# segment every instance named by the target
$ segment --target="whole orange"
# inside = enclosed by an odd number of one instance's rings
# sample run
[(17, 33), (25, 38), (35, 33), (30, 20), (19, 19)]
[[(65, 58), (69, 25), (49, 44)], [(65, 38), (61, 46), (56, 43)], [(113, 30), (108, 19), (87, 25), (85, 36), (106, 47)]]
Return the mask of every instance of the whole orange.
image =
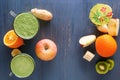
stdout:
[(96, 50), (98, 54), (102, 57), (110, 57), (114, 55), (117, 49), (117, 44), (115, 39), (111, 36), (107, 34), (104, 34), (98, 37), (97, 38), (95, 44)]

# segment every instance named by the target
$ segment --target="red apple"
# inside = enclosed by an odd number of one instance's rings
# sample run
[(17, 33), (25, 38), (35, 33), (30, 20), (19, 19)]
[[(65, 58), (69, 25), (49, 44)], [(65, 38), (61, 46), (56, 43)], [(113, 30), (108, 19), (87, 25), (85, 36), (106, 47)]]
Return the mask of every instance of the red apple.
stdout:
[(57, 46), (56, 45), (52, 40), (48, 39), (43, 39), (39, 41), (38, 41), (35, 48), (35, 51), (38, 58), (44, 61), (49, 61), (55, 58), (55, 57), (57, 53)]

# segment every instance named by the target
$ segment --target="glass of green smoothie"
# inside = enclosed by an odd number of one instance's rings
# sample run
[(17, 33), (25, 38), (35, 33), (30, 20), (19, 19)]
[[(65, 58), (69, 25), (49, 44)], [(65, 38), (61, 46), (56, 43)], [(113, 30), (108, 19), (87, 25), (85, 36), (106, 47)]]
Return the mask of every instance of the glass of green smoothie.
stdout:
[(15, 31), (18, 36), (24, 39), (31, 39), (37, 34), (39, 27), (39, 23), (36, 17), (34, 16), (29, 12), (24, 12), (26, 13), (21, 13), (16, 16), (14, 20), (14, 25), (13, 23), (14, 29)]
[(11, 66), (11, 70), (14, 75), (19, 78), (24, 78), (28, 77), (33, 73), (35, 65), (34, 59), (29, 55), (25, 53), (20, 53), (22, 54), (19, 54), (14, 57), (13, 58), (11, 61), (10, 68)]

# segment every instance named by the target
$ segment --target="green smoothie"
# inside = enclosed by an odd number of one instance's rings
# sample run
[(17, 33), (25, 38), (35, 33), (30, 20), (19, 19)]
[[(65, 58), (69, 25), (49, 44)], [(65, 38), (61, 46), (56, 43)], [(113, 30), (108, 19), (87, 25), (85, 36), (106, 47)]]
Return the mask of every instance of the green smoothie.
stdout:
[(30, 39), (34, 37), (37, 33), (39, 28), (39, 24), (37, 18), (35, 17), (30, 13), (25, 12), (27, 13), (22, 13), (16, 16), (15, 21), (14, 19), (14, 23), (13, 26), (14, 24), (14, 29), (17, 35), (22, 38), (25, 39)]
[(10, 64), (12, 72), (16, 75), (15, 76), (19, 77), (20, 78), (25, 78), (31, 75), (34, 70), (35, 64), (35, 63), (32, 57), (29, 55), (25, 53), (22, 53), (14, 57), (11, 61), (11, 66)]

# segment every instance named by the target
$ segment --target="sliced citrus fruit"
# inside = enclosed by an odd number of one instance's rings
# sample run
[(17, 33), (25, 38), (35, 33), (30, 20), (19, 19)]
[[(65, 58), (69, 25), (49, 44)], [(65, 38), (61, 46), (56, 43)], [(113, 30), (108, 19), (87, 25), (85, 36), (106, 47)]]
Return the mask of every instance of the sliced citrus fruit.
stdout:
[(108, 24), (108, 34), (110, 34), (112, 36), (118, 36), (119, 30), (119, 19), (110, 19), (110, 22)]
[(5, 35), (3, 41), (5, 43), (3, 44), (10, 48), (17, 48), (23, 45), (23, 39), (17, 36), (15, 32), (13, 31), (15, 30), (12, 30), (8, 31)]
[(110, 35), (106, 34), (104, 34), (98, 37), (97, 38), (95, 44), (96, 50), (99, 55), (103, 57), (110, 57), (114, 55), (117, 49), (117, 43), (114, 38)]
[(21, 53), (23, 53), (18, 49), (13, 49), (11, 53), (11, 54), (13, 57)]
[(112, 14), (112, 9), (109, 5), (105, 4), (96, 4), (95, 7), (94, 5), (90, 11), (89, 17), (92, 22), (96, 25), (98, 26), (99, 25), (100, 26), (106, 24), (108, 24), (110, 19), (112, 18), (113, 12)]

